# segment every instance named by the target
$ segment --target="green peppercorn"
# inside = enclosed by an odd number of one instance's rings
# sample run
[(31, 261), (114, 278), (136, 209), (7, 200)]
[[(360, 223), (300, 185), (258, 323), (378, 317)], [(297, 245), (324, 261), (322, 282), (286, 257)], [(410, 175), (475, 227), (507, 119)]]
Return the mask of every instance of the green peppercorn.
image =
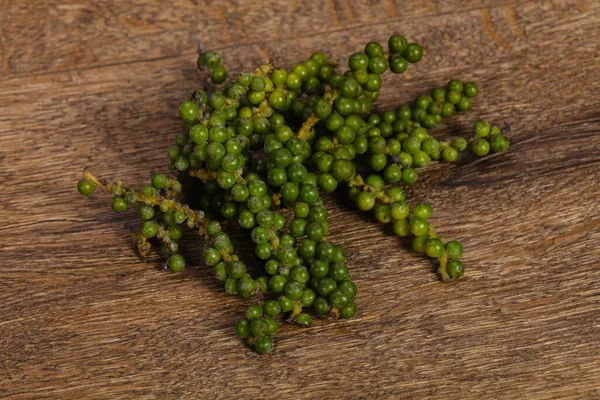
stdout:
[(447, 271), (449, 275), (452, 279), (456, 279), (461, 277), (464, 273), (464, 264), (461, 262), (456, 260), (452, 260), (448, 262), (447, 267)]

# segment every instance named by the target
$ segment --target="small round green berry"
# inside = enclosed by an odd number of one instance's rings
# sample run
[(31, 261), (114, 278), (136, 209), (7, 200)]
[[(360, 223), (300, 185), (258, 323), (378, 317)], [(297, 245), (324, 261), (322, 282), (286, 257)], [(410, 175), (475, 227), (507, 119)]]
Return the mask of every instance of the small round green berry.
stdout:
[(363, 211), (367, 211), (371, 209), (375, 206), (376, 198), (374, 194), (370, 192), (360, 192), (357, 197), (356, 202), (359, 209)]
[(440, 257), (444, 252), (445, 248), (443, 243), (440, 239), (436, 238), (432, 238), (432, 239), (427, 240), (425, 252), (429, 257), (434, 258)]
[(345, 306), (350, 300), (350, 296), (345, 292), (340, 289), (334, 289), (330, 294), (330, 301), (332, 305), (338, 308), (341, 308)]
[(249, 298), (253, 296), (256, 292), (256, 284), (255, 280), (250, 277), (246, 276), (241, 278), (240, 278), (238, 282), (238, 291), (243, 298)]
[(412, 43), (408, 44), (405, 50), (402, 54), (403, 56), (408, 62), (412, 63), (416, 63), (420, 61), (423, 55), (423, 50), (421, 46), (419, 44), (415, 43)]
[(411, 233), (415, 236), (423, 236), (427, 234), (429, 230), (429, 223), (424, 219), (416, 216), (411, 219)]
[(464, 87), (463, 82), (457, 79), (453, 79), (449, 81), (447, 85), (447, 90), (450, 91), (455, 91), (461, 93), (462, 93)]
[(457, 260), (462, 256), (463, 252), (463, 248), (461, 244), (457, 241), (453, 240), (446, 243), (445, 247), (449, 258), (452, 260)]
[(419, 203), (414, 206), (412, 212), (415, 217), (418, 217), (426, 220), (430, 217), (432, 213), (432, 209), (430, 205), (426, 203)]
[(238, 289), (238, 279), (230, 278), (226, 279), (226, 280), (224, 285), (226, 293), (230, 294), (231, 295), (235, 295), (239, 294)]
[(490, 146), (489, 142), (485, 139), (476, 139), (475, 141), (471, 143), (471, 152), (477, 156), (482, 157), (488, 154), (490, 150)]
[(152, 221), (144, 221), (141, 225), (141, 232), (144, 237), (149, 238), (153, 238), (157, 234), (159, 227), (158, 223), (154, 221), (150, 220)]
[(390, 53), (397, 54), (402, 54), (406, 49), (408, 45), (406, 38), (404, 36), (397, 34), (393, 34), (388, 40), (388, 48), (390, 52)]
[(245, 318), (250, 321), (259, 319), (262, 315), (263, 311), (260, 305), (254, 305), (248, 306), (245, 312)]
[(406, 237), (410, 235), (411, 234), (411, 230), (410, 223), (407, 219), (402, 219), (398, 220), (394, 221), (393, 229), (395, 234), (401, 237)]
[(113, 198), (112, 205), (112, 209), (117, 212), (123, 212), (127, 210), (128, 206), (127, 202), (120, 196), (116, 196)]
[(490, 126), (488, 122), (481, 120), (479, 120), (474, 124), (473, 129), (473, 134), (480, 137), (486, 137), (489, 135), (490, 131)]
[(340, 309), (340, 318), (345, 319), (352, 318), (356, 313), (356, 305), (353, 301), (349, 301), (345, 306)]
[(470, 98), (477, 96), (478, 92), (478, 87), (476, 83), (472, 82), (468, 82), (464, 84), (464, 86), (463, 91), (464, 95)]
[(402, 181), (406, 184), (411, 185), (415, 183), (418, 179), (418, 174), (416, 170), (410, 167), (406, 168), (403, 168), (402, 173)]
[(469, 97), (463, 96), (459, 102), (455, 105), (457, 111), (464, 112), (468, 111), (471, 107), (472, 103)]
[(248, 338), (250, 335), (250, 321), (244, 318), (237, 321), (236, 326), (236, 331), (238, 335), (242, 338)]
[(423, 236), (417, 236), (413, 239), (412, 246), (413, 248), (416, 252), (421, 253), (425, 253), (427, 245), (427, 241), (428, 241), (427, 237)]
[(198, 107), (195, 102), (189, 101), (185, 101), (180, 105), (179, 112), (180, 117), (183, 121), (187, 122), (191, 122), (197, 119), (199, 115), (199, 111)]
[(254, 343), (254, 347), (257, 353), (262, 355), (267, 354), (271, 351), (273, 347), (273, 343), (272, 339), (268, 336), (261, 336), (256, 339)]
[(80, 194), (85, 195), (87, 196), (92, 194), (95, 190), (95, 186), (92, 182), (82, 179), (78, 182), (77, 188)]
[(510, 143), (509, 139), (505, 136), (500, 134), (492, 135), (489, 141), (490, 143), (490, 148), (492, 152), (497, 153), (505, 152), (509, 147)]
[(409, 214), (409, 208), (407, 204), (405, 202), (401, 201), (397, 201), (392, 204), (390, 212), (392, 219), (397, 220), (401, 220), (407, 218)]
[(441, 155), (442, 159), (447, 162), (452, 162), (456, 160), (458, 156), (458, 152), (455, 148), (451, 147), (447, 147), (442, 150)]
[(186, 266), (185, 260), (183, 256), (179, 254), (175, 254), (171, 256), (170, 256), (167, 263), (169, 268), (174, 272), (179, 272), (185, 269), (185, 264)]
[(213, 67), (211, 71), (211, 78), (214, 84), (220, 84), (222, 83), (226, 80), (227, 76), (227, 72), (226, 68), (221, 65), (216, 65), (218, 66)]
[(331, 306), (327, 299), (323, 297), (317, 297), (313, 303), (313, 307), (317, 313), (317, 314), (321, 315), (325, 315), (329, 314), (331, 310)]
[(312, 324), (312, 317), (309, 315), (305, 313), (299, 313), (295, 318), (295, 322), (300, 325), (307, 327), (310, 327)]
[(448, 262), (447, 267), (447, 271), (449, 275), (452, 279), (456, 279), (461, 277), (464, 273), (464, 264), (461, 262), (456, 260), (452, 260)]
[(367, 69), (369, 62), (369, 58), (365, 53), (359, 52), (361, 53), (355, 53), (350, 56), (348, 60), (348, 65), (350, 69), (354, 71), (356, 70)]
[(294, 306), (294, 302), (282, 294), (278, 299), (281, 309), (282, 312), (288, 312), (292, 310)]
[(303, 285), (297, 282), (293, 281), (288, 283), (287, 283), (284, 290), (285, 290), (285, 296), (290, 299), (292, 300), (296, 300), (300, 299), (303, 293)]

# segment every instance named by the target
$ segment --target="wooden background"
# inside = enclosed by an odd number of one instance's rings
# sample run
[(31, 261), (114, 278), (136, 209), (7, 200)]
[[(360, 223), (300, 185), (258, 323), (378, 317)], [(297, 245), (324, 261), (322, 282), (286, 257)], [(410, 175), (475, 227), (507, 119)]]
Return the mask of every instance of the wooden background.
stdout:
[[(244, 395), (248, 398), (327, 399), (600, 398), (600, 2), (593, 0), (515, 1), (511, 0), (313, 1), (175, 1), (141, 0), (133, 2), (4, 0), (0, 8), (0, 230), (0, 396), (14, 399), (223, 398)], [(359, 286), (359, 315), (348, 321), (317, 320), (312, 329), (286, 328), (277, 336), (276, 351), (268, 357), (256, 356), (236, 338), (233, 327), (247, 303), (226, 295), (200, 260), (202, 240), (190, 237), (185, 246), (192, 265), (185, 274), (170, 274), (138, 259), (130, 238), (139, 221), (134, 212), (116, 216), (102, 193), (86, 199), (76, 193), (75, 185), (84, 165), (105, 178), (121, 178), (139, 188), (156, 172), (165, 170), (166, 150), (179, 130), (175, 109), (187, 91), (202, 84), (195, 66), (195, 48), (200, 39), (207, 49), (219, 49), (231, 71), (254, 67), (270, 56), (287, 68), (320, 49), (339, 62), (370, 40), (384, 41), (397, 30), (426, 48), (424, 60), (403, 76), (387, 76), (379, 105), (383, 108), (409, 101), (454, 77), (478, 81), (482, 90), (471, 113), (452, 120), (436, 132), (465, 132), (478, 117), (513, 125), (513, 145), (508, 153), (450, 166), (432, 165), (412, 191), (413, 201), (428, 199), (435, 209), (433, 221), (442, 236), (463, 241), (468, 272), (458, 284), (440, 284), (429, 261), (405, 249), (406, 245), (376, 223), (329, 198), (331, 238), (348, 248), (352, 275)], [(236, 242), (249, 251), (244, 234), (235, 234)]]

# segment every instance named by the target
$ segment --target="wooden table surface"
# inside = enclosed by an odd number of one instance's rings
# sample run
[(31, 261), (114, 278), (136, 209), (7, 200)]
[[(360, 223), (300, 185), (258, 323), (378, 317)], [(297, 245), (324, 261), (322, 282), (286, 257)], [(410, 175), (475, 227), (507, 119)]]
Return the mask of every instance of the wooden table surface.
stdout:
[[(593, 0), (566, 1), (460, 0), (369, 1), (327, 0), (314, 2), (178, 1), (171, 5), (155, 0), (128, 2), (3, 0), (0, 13), (0, 208), (2, 215), (0, 257), (0, 396), (14, 399), (229, 398), (241, 394), (248, 398), (327, 399), (467, 399), (600, 398), (600, 2)], [(74, 188), (84, 165), (105, 178), (120, 178), (139, 188), (154, 172), (165, 171), (166, 150), (180, 129), (175, 110), (186, 92), (203, 84), (194, 62), (197, 42), (220, 51), (232, 73), (258, 65), (270, 56), (287, 68), (320, 49), (339, 62), (370, 40), (385, 41), (394, 30), (424, 45), (424, 60), (402, 76), (386, 76), (379, 105), (382, 109), (407, 102), (454, 77), (478, 81), (482, 90), (471, 112), (453, 119), (433, 133), (466, 132), (474, 120), (509, 121), (513, 129), (510, 152), (480, 160), (468, 159), (455, 165), (431, 165), (411, 192), (411, 201), (428, 200), (434, 207), (433, 223), (443, 237), (460, 239), (465, 247), (466, 277), (455, 284), (440, 284), (429, 261), (407, 250), (404, 243), (374, 222), (327, 196), (332, 239), (348, 248), (352, 275), (359, 286), (358, 317), (345, 321), (318, 320), (310, 330), (289, 326), (277, 335), (275, 352), (267, 357), (256, 355), (237, 339), (232, 327), (248, 303), (225, 294), (201, 260), (202, 240), (193, 236), (184, 243), (191, 265), (183, 275), (160, 271), (158, 258), (144, 264), (137, 255), (130, 238), (138, 223), (136, 212), (115, 215), (102, 193), (85, 199)], [(250, 256), (245, 234), (236, 233), (234, 238)]]

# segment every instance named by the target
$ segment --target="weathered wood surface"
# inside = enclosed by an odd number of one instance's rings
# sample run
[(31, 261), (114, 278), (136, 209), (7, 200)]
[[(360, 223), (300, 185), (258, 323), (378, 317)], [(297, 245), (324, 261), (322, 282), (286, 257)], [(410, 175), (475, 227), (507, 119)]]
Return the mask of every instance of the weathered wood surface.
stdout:
[[(372, 1), (326, 0), (316, 2), (178, 1), (171, 5), (162, 2), (4, 1), (0, 8), (0, 208), (3, 218), (0, 254), (0, 396), (16, 399), (49, 398), (231, 398), (237, 394), (260, 398), (469, 398), (600, 398), (600, 205), (600, 3), (592, 0), (500, 1), (416, 0), (403, 4), (398, 0)], [(232, 328), (246, 303), (226, 295), (200, 261), (201, 239), (188, 239), (185, 247), (193, 265), (184, 275), (169, 274), (139, 260), (129, 237), (138, 223), (136, 214), (114, 215), (102, 194), (86, 199), (76, 194), (75, 183), (85, 165), (106, 178), (119, 177), (138, 187), (165, 166), (165, 151), (178, 131), (175, 108), (187, 90), (200, 85), (194, 57), (197, 41), (222, 51), (225, 62), (234, 72), (272, 56), (285, 67), (320, 49), (339, 61), (369, 40), (384, 40), (395, 30), (423, 44), (427, 56), (402, 77), (386, 77), (380, 107), (403, 103), (453, 77), (477, 80), (483, 90), (472, 112), (453, 120), (438, 132), (465, 131), (476, 118), (511, 122), (513, 145), (507, 154), (450, 166), (432, 166), (412, 191), (413, 201), (426, 199), (435, 206), (434, 223), (442, 236), (460, 239), (466, 247), (467, 276), (457, 284), (439, 284), (429, 261), (405, 250), (404, 244), (373, 222), (329, 198), (331, 237), (348, 248), (353, 277), (359, 286), (359, 315), (348, 321), (317, 321), (312, 329), (285, 328), (277, 337), (276, 351), (268, 357), (257, 356), (240, 344)]]

